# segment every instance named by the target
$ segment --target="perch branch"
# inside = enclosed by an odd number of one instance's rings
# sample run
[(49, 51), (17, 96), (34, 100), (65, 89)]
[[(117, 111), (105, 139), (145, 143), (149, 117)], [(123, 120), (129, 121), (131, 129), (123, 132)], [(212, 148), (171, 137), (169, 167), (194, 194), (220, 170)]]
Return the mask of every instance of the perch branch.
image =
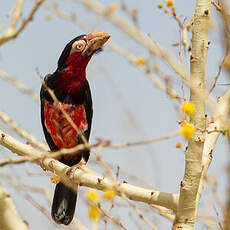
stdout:
[[(76, 170), (73, 176), (73, 182), (77, 183), (81, 185), (101, 190), (110, 189), (116, 189), (119, 196), (124, 195), (131, 200), (140, 201), (145, 203), (159, 205), (170, 209), (175, 211), (177, 208), (178, 196), (175, 194), (166, 193), (155, 190), (146, 189), (124, 183), (116, 183), (109, 179), (95, 173), (86, 169), (80, 169)], [(0, 131), (0, 145), (4, 146), (13, 152), (21, 156), (26, 157), (30, 157), (35, 159), (36, 157), (40, 157), (44, 160), (34, 160), (35, 163), (41, 165), (41, 167), (52, 172), (54, 172), (62, 178), (65, 183), (72, 183), (67, 175), (71, 168), (52, 158), (45, 157), (43, 153), (37, 150), (31, 146), (22, 143), (18, 141), (9, 135), (5, 134), (4, 132)]]

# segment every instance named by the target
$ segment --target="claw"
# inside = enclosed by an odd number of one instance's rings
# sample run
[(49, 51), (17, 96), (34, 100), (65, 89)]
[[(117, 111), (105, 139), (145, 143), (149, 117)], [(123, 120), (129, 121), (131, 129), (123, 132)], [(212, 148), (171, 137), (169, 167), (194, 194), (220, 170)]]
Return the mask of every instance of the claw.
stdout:
[(82, 158), (80, 162), (78, 164), (71, 166), (68, 170), (66, 174), (67, 174), (68, 177), (69, 175), (70, 180), (73, 180), (74, 178), (75, 171), (79, 169), (83, 169), (85, 167), (86, 163), (84, 159)]

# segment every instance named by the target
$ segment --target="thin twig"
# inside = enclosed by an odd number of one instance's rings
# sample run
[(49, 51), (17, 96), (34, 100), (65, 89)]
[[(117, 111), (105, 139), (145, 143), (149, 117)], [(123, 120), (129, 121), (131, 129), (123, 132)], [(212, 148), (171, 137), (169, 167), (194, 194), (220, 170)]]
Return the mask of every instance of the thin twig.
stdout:
[(29, 96), (34, 100), (39, 103), (40, 102), (39, 98), (35, 92), (27, 88), (23, 83), (16, 79), (8, 76), (3, 70), (0, 70), (0, 78), (9, 82), (13, 84), (12, 85), (16, 86), (17, 89), (24, 94), (25, 94)]
[(37, 140), (33, 135), (24, 130), (6, 114), (2, 112), (0, 112), (0, 119), (5, 123), (10, 126), (11, 129), (21, 137), (25, 139), (31, 144), (36, 147), (40, 148), (42, 150), (47, 151), (48, 147), (45, 143), (42, 142)]
[(23, 21), (19, 27), (20, 28), (16, 28), (16, 26), (18, 22), (21, 15), (22, 6), (24, 1), (25, 0), (18, 0), (14, 9), (14, 11), (12, 21), (10, 25), (0, 36), (0, 45), (1, 45), (8, 41), (16, 38), (26, 27), (29, 22), (32, 21), (33, 17), (41, 5), (45, 0), (37, 0), (28, 17), (24, 20)]
[(185, 79), (188, 79), (188, 74), (187, 74), (184, 66), (180, 64), (176, 58), (167, 52), (155, 41), (151, 38), (148, 36), (137, 27), (133, 24), (131, 23), (120, 14), (118, 12), (110, 13), (107, 10), (106, 6), (99, 1), (95, 0), (87, 1), (89, 0), (76, 0), (74, 1), (80, 2), (86, 6), (87, 8), (95, 13), (104, 17), (110, 21), (115, 25), (122, 30), (132, 38), (139, 42), (141, 44), (145, 47), (152, 53), (161, 57), (165, 60), (178, 75)]
[(109, 214), (106, 210), (101, 207), (99, 207), (102, 214), (105, 216), (120, 228), (124, 230), (128, 230), (118, 219), (111, 216)]
[(215, 7), (217, 11), (221, 12), (222, 10), (221, 6), (218, 4), (213, 0), (211, 2), (214, 7)]
[(140, 218), (141, 219), (153, 230), (157, 230), (156, 226), (144, 215), (143, 215), (136, 205), (131, 202), (128, 200), (127, 200), (130, 206), (133, 208)]

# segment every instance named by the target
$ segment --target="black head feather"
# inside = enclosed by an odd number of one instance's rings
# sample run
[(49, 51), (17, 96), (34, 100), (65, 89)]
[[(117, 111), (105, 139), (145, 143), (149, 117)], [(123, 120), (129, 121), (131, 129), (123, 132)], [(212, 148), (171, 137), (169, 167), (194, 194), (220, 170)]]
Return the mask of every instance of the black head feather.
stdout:
[(63, 67), (67, 58), (68, 58), (72, 47), (72, 45), (75, 41), (80, 40), (86, 35), (84, 34), (82, 35), (81, 35), (73, 39), (67, 44), (62, 52), (61, 56), (59, 57), (58, 64), (58, 68)]

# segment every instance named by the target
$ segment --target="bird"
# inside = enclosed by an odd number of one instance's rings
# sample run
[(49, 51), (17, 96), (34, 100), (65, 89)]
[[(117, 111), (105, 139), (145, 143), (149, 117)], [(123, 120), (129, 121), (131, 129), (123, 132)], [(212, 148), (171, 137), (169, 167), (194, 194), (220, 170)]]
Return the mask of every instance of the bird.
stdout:
[[(86, 78), (86, 67), (93, 55), (101, 51), (104, 44), (107, 42), (111, 35), (104, 32), (94, 32), (78, 36), (72, 40), (66, 45), (59, 58), (56, 71), (51, 74), (46, 75), (43, 81), (40, 93), (41, 107), (41, 121), (46, 141), (51, 151), (57, 151), (63, 148), (72, 148), (80, 144), (84, 143), (84, 139), (88, 142), (90, 134), (93, 112), (91, 92), (89, 84)], [(72, 189), (60, 181), (56, 186), (53, 199), (51, 211), (51, 215), (54, 221), (59, 224), (69, 225), (74, 217), (77, 195), (77, 185)], [(90, 152), (88, 149), (69, 155), (64, 155), (58, 160), (63, 163), (71, 167), (78, 165), (83, 160), (86, 164), (89, 158)], [(54, 93), (55, 98), (51, 95), (50, 90)], [(70, 117), (74, 125), (66, 117)]]

